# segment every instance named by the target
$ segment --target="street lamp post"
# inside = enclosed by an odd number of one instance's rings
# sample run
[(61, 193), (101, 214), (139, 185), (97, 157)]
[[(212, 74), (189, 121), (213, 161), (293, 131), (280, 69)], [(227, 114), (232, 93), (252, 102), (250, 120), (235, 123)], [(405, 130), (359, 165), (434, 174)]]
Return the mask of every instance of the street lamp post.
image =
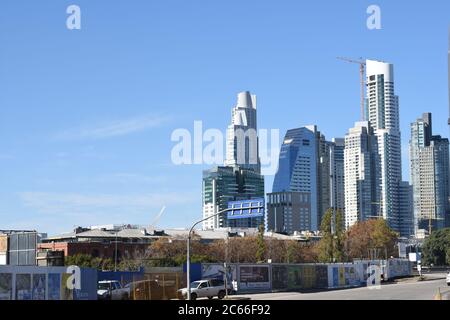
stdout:
[(191, 239), (191, 235), (195, 227), (199, 224), (205, 221), (220, 215), (221, 214), (225, 212), (233, 210), (234, 209), (228, 208), (223, 210), (222, 210), (201, 220), (196, 222), (190, 229), (188, 234), (187, 247), (187, 299), (191, 301), (191, 291), (190, 272), (190, 255)]
[[(227, 208), (205, 218), (196, 222), (190, 229), (188, 234), (187, 245), (187, 299), (191, 301), (191, 292), (190, 271), (190, 263), (191, 239), (191, 235), (195, 227), (199, 224), (205, 221), (218, 216), (225, 212), (230, 211), (237, 210), (234, 208)], [(258, 206), (256, 207), (251, 207), (248, 209), (264, 209), (264, 204), (258, 204)], [(225, 272), (227, 271), (226, 269)]]

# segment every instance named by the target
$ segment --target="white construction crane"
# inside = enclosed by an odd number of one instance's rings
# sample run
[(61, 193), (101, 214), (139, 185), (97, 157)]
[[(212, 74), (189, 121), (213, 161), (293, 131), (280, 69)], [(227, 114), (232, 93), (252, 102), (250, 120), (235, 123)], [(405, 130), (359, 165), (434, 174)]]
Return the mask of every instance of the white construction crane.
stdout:
[(360, 58), (360, 60), (355, 60), (350, 58), (342, 57), (337, 57), (337, 59), (345, 61), (350, 63), (359, 64), (360, 68), (360, 86), (361, 94), (360, 103), (361, 121), (365, 121), (365, 110), (364, 112), (365, 106), (365, 78), (364, 80), (366, 63), (363, 59), (364, 58)]
[(156, 227), (164, 212), (166, 208), (167, 207), (163, 206), (160, 212), (155, 217), (152, 221), (150, 225), (149, 226), (149, 230), (155, 230)]

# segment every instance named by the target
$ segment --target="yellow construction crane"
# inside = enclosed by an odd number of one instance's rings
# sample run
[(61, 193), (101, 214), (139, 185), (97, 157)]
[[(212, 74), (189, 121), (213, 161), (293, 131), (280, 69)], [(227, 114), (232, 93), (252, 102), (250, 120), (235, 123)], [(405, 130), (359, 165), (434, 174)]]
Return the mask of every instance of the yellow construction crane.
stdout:
[(365, 106), (365, 79), (364, 81), (366, 63), (360, 57), (360, 60), (356, 60), (348, 58), (342, 57), (337, 57), (337, 59), (352, 63), (359, 64), (360, 66), (360, 78), (361, 94), (360, 103), (361, 121), (365, 121), (365, 110), (364, 112)]

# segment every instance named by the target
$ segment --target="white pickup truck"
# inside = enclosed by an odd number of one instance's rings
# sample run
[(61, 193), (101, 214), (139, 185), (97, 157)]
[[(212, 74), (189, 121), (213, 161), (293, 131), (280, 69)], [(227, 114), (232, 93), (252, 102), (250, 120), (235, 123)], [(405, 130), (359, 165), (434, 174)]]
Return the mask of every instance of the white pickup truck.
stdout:
[[(198, 298), (202, 298), (207, 297), (209, 300), (216, 296), (220, 299), (223, 299), (226, 295), (224, 281), (215, 279), (210, 280), (203, 280), (195, 281), (191, 283), (191, 299), (195, 300)], [(179, 289), (179, 293), (181, 294), (182, 299), (187, 299), (187, 288)], [(233, 289), (231, 283), (227, 286), (228, 288), (228, 292), (229, 294), (233, 293)]]
[(111, 280), (106, 280), (104, 281), (99, 281), (97, 289), (97, 296), (99, 300), (128, 300), (130, 296), (129, 288), (124, 288), (119, 281)]

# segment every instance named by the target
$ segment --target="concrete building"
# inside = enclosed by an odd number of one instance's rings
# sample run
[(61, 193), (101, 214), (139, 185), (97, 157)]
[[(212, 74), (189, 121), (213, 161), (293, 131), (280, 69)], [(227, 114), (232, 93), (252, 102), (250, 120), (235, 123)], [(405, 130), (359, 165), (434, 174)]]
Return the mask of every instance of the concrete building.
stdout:
[(36, 257), (37, 245), (46, 234), (41, 234), (36, 231), (22, 230), (0, 230), (0, 265), (25, 266), (31, 266), (36, 265)]
[(290, 130), (286, 134), (280, 152), (278, 169), (274, 179), (272, 193), (291, 192), (297, 192), (310, 195), (310, 204), (311, 202), (309, 225), (311, 231), (316, 231), (319, 229), (318, 182), (319, 176), (318, 161), (318, 144), (317, 140), (318, 132), (316, 126), (308, 126)]
[[(264, 198), (264, 177), (251, 169), (243, 169), (238, 166), (217, 167), (203, 171), (203, 217), (207, 218), (218, 212), (228, 208), (228, 203), (232, 201), (246, 200), (258, 198)], [(219, 216), (211, 218), (203, 222), (203, 230), (222, 228), (226, 227), (241, 228), (258, 228), (259, 225), (264, 224), (264, 217), (227, 220), (227, 214), (224, 213)]]
[(310, 193), (294, 192), (280, 192), (276, 193), (271, 193), (267, 194), (267, 230), (277, 233), (293, 234), (296, 232), (306, 231), (311, 229), (311, 203), (310, 201), (311, 197)]
[(86, 254), (94, 257), (115, 259), (117, 254), (117, 260), (119, 261), (123, 258), (132, 258), (138, 255), (143, 255), (151, 243), (156, 240), (167, 235), (156, 234), (147, 232), (146, 228), (131, 228), (127, 226), (114, 226), (110, 228), (94, 228), (96, 227), (84, 228), (78, 227), (72, 232), (45, 238), (38, 246), (40, 260), (48, 260), (48, 256), (43, 253), (50, 252), (64, 252), (64, 256), (71, 256), (79, 254)]
[(256, 100), (256, 96), (247, 91), (238, 94), (236, 106), (232, 110), (231, 123), (227, 130), (226, 155), (225, 166), (238, 166), (244, 169), (251, 169), (260, 174), (260, 165), (259, 150), (257, 130), (257, 112), (256, 108), (257, 104)]
[(367, 86), (367, 113), (366, 117), (373, 129), (378, 141), (378, 152), (380, 156), (380, 175), (381, 179), (380, 198), (380, 211), (382, 216), (393, 230), (399, 231), (402, 224), (399, 205), (400, 187), (402, 180), (401, 157), (401, 138), (399, 124), (399, 100), (394, 91), (394, 66), (388, 63), (370, 60), (366, 60)]
[(432, 126), (432, 117), (431, 113), (425, 113), (411, 125), (410, 156), (410, 178), (413, 186), (414, 220), (414, 230), (417, 235), (418, 230), (440, 229), (445, 227), (445, 223), (449, 210), (449, 143), (448, 139), (433, 135)]
[(379, 191), (380, 179), (378, 167), (379, 158), (377, 142), (377, 138), (374, 134), (373, 129), (368, 122), (357, 122), (354, 128), (351, 128), (345, 138), (344, 162), (345, 182), (345, 227), (349, 228), (359, 221), (363, 221), (381, 216), (379, 212)]

